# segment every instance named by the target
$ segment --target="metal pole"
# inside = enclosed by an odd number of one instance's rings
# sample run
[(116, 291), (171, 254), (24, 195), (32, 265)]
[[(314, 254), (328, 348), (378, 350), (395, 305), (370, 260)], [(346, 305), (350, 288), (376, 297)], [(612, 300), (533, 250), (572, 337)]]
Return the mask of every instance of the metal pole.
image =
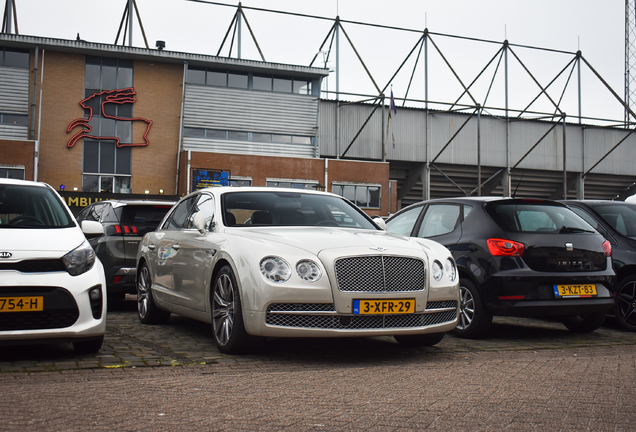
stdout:
[(567, 201), (567, 181), (566, 158), (566, 117), (565, 112), (562, 117), (563, 121), (563, 199)]
[(508, 41), (505, 39), (504, 44), (505, 77), (505, 106), (506, 128), (506, 153), (507, 163), (506, 190), (504, 196), (510, 197), (512, 184), (511, 180), (510, 155), (510, 128), (509, 105), (509, 80), (508, 57)]
[(237, 14), (237, 55), (238, 59), (241, 59), (241, 36), (242, 10), (242, 6), (241, 2), (239, 2)]
[(7, 13), (6, 17), (7, 19), (6, 24), (7, 34), (11, 34), (12, 32), (12, 26), (11, 28), (12, 22), (12, 6), (13, 0), (7, 0), (6, 9)]
[(132, 47), (133, 41), (133, 0), (128, 0), (128, 18), (129, 40), (129, 47)]
[(424, 176), (427, 178), (423, 179), (425, 186), (423, 192), (425, 201), (430, 199), (430, 167), (429, 156), (430, 134), (431, 134), (430, 125), (428, 83), (428, 29), (425, 29), (424, 44), (425, 68), (425, 75), (424, 79), (425, 83), (425, 100), (426, 122), (425, 152), (425, 160), (426, 160)]
[(582, 124), (582, 101), (581, 80), (581, 67), (580, 56), (581, 52), (579, 50), (577, 53), (577, 62), (578, 84), (578, 100), (579, 120), (579, 124)]
[(481, 162), (480, 139), (480, 126), (481, 108), (478, 103), (477, 110), (478, 108), (477, 119), (477, 152), (478, 174), (477, 179), (478, 181), (478, 196), (481, 196)]
[(335, 68), (336, 76), (336, 114), (335, 125), (336, 151), (337, 159), (341, 158), (340, 157), (340, 145), (339, 122), (339, 111), (340, 107), (339, 103), (340, 75), (340, 45), (339, 41), (340, 37), (340, 30), (339, 15), (336, 18), (336, 64)]

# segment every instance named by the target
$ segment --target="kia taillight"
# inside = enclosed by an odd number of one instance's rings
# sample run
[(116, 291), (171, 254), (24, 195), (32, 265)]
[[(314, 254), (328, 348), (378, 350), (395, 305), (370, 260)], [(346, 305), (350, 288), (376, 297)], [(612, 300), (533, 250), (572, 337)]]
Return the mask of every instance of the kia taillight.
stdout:
[(612, 248), (610, 242), (606, 240), (602, 245), (603, 251), (604, 251), (606, 256), (609, 257), (613, 256), (612, 255)]
[(509, 240), (501, 239), (487, 239), (487, 245), (491, 255), (496, 256), (520, 256), (524, 253), (525, 245), (521, 243)]

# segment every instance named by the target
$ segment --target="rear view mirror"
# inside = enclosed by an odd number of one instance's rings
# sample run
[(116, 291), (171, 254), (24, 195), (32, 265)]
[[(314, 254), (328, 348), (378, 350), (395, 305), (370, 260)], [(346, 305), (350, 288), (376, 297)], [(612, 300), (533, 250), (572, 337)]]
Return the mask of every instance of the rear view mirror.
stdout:
[(384, 220), (384, 219), (379, 216), (374, 216), (372, 219), (375, 224), (383, 230), (386, 231), (386, 224)]
[(91, 238), (100, 236), (104, 235), (104, 229), (102, 223), (95, 221), (85, 220), (81, 222), (81, 227), (82, 231), (87, 238)]

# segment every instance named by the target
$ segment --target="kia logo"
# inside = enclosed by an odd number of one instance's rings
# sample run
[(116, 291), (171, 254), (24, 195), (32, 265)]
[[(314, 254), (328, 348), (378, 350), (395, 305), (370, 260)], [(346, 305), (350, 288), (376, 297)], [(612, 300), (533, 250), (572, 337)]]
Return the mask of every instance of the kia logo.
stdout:
[(12, 253), (8, 252), (0, 252), (0, 258), (10, 258), (12, 257)]

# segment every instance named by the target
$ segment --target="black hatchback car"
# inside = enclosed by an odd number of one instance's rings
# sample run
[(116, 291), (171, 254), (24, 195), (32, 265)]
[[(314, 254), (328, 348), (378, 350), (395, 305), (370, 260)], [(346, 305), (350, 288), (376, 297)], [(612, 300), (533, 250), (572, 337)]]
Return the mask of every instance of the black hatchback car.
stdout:
[(563, 202), (595, 228), (612, 244), (612, 254), (614, 270), (617, 277), (615, 305), (613, 312), (619, 324), (624, 328), (631, 331), (636, 331), (636, 204), (618, 201), (600, 200), (568, 200)]
[(613, 285), (615, 279), (611, 259), (612, 250), (609, 242), (584, 220), (563, 204), (549, 200), (491, 197), (468, 197), (425, 201), (409, 206), (386, 220), (387, 231), (408, 236), (429, 238), (437, 241), (451, 250), (460, 274), (460, 315), (455, 334), (461, 337), (478, 338), (487, 335), (493, 316), (558, 317), (568, 329), (578, 332), (591, 332), (602, 325), (606, 312), (614, 304)]
[(104, 235), (88, 239), (97, 256), (103, 264), (106, 277), (108, 298), (112, 300), (122, 300), (127, 293), (136, 294), (136, 256), (139, 243), (146, 232), (154, 231), (170, 208), (174, 205), (174, 201), (116, 200), (108, 200), (94, 203), (86, 207), (77, 215), (76, 220), (80, 223), (84, 220), (91, 220), (100, 222), (104, 228)]

